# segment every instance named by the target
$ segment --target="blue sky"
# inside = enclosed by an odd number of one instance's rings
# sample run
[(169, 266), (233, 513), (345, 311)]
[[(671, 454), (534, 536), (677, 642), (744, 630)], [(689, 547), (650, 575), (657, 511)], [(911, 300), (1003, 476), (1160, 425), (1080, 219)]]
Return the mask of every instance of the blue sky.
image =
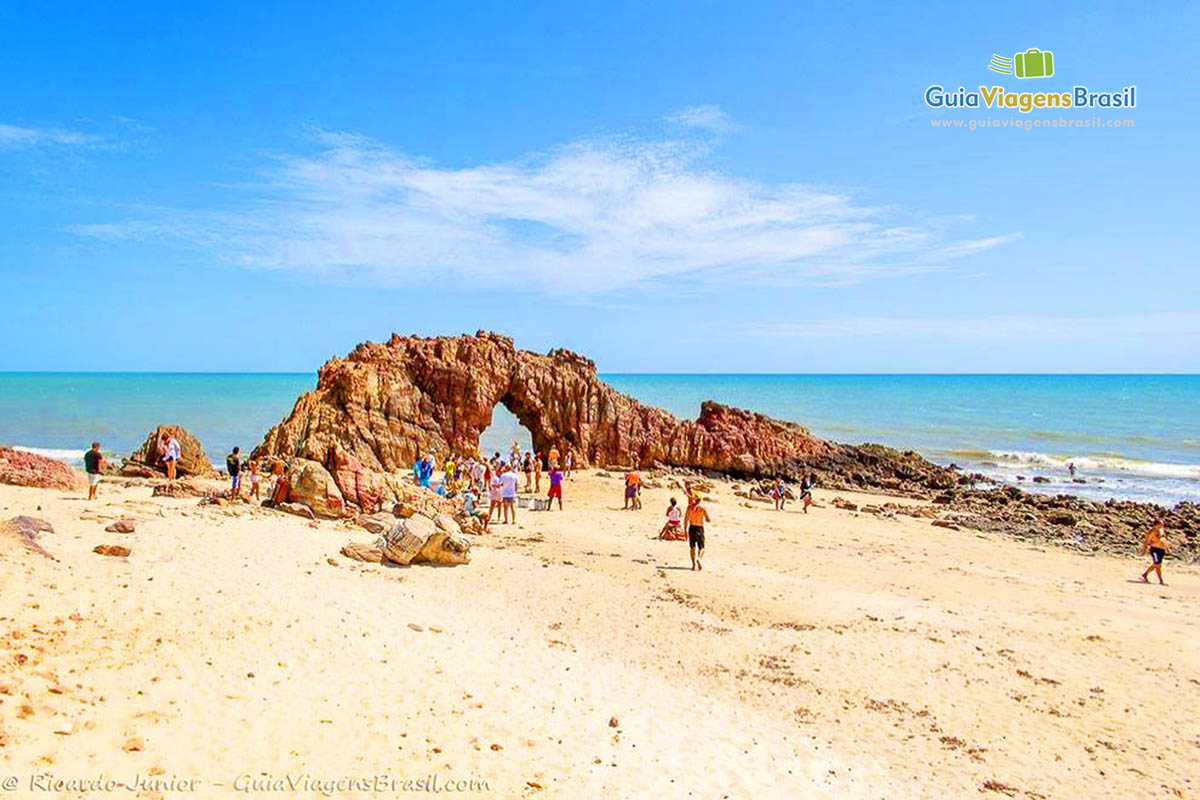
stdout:
[[(1196, 289), (1198, 10), (1183, 3), (1002, 4), (985, 13), (964, 4), (636, 3), (423, 4), (373, 3), (42, 4), (17, 2), (0, 8), (0, 278), (6, 296), (0, 370), (308, 370), (364, 339), (496, 329), (535, 351), (563, 345), (587, 353), (609, 372), (1200, 371), (1200, 293)], [(1135, 121), (1133, 129), (934, 129), (933, 119), (1017, 119), (1014, 111), (932, 111), (922, 95), (931, 84), (1038, 91), (1138, 89), (1138, 108), (1100, 116)], [(1055, 52), (1055, 77), (1023, 81), (987, 72), (988, 59), (1031, 47)], [(1089, 119), (1094, 111), (1029, 115)]]

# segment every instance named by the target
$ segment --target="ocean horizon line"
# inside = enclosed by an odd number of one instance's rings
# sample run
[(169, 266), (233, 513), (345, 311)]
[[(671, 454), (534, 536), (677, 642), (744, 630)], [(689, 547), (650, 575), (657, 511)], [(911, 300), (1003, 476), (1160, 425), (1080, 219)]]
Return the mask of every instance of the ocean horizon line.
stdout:
[[(1047, 371), (1025, 372), (937, 372), (915, 371), (881, 372), (843, 372), (827, 371), (805, 372), (739, 372), (601, 371), (596, 372), (600, 376), (693, 377), (884, 377), (1168, 377), (1200, 377), (1200, 371), (1184, 372), (1051, 372)], [(319, 371), (318, 367), (310, 370), (44, 370), (0, 370), (0, 376), (35, 376), (92, 375), (115, 376), (133, 375), (174, 376), (249, 376), (294, 376), (314, 374)]]

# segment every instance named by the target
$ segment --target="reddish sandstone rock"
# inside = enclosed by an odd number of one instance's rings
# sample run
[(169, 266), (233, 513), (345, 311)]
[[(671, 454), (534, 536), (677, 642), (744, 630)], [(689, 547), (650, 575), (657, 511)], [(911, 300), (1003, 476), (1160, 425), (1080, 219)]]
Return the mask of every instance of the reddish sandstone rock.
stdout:
[(347, 515), (347, 508), (342, 494), (332, 476), (319, 462), (305, 459), (296, 459), (290, 464), (288, 501), (292, 503), (298, 503), (310, 508), (316, 516), (328, 518), (339, 518)]
[(126, 557), (131, 554), (131, 550), (127, 547), (116, 545), (97, 545), (93, 550), (93, 552), (101, 555), (113, 557)]
[[(351, 491), (351, 476), (407, 470), (419, 453), (473, 455), (498, 403), (508, 408), (531, 433), (537, 450), (574, 450), (576, 467), (597, 464), (684, 467), (760, 476), (785, 475), (794, 477), (817, 469), (824, 484), (912, 491), (935, 484), (954, 485), (958, 476), (915, 455), (876, 446), (850, 447), (820, 440), (802, 426), (711, 402), (704, 403), (696, 421), (680, 421), (661, 409), (646, 406), (600, 381), (592, 361), (567, 350), (554, 350), (544, 355), (516, 349), (510, 338), (481, 331), (474, 336), (424, 338), (394, 336), (386, 343), (363, 343), (345, 358), (333, 358), (320, 369), (317, 388), (299, 398), (288, 418), (270, 430), (253, 455), (260, 458), (301, 458), (319, 462), (332, 472), (342, 495), (363, 499), (360, 477)], [(367, 502), (374, 501), (374, 491), (368, 486)]]
[(62, 461), (31, 453), (0, 446), (0, 483), (21, 486), (56, 489), (68, 491), (80, 490), (86, 487), (86, 481), (83, 474)]
[(166, 467), (159, 461), (158, 444), (163, 433), (173, 436), (180, 444), (180, 457), (176, 466), (177, 476), (216, 477), (218, 474), (206, 455), (200, 441), (183, 427), (172, 425), (159, 425), (154, 431), (150, 432), (141, 446), (131, 454), (122, 467), (121, 474), (144, 477), (145, 467), (154, 470), (157, 474), (166, 475)]

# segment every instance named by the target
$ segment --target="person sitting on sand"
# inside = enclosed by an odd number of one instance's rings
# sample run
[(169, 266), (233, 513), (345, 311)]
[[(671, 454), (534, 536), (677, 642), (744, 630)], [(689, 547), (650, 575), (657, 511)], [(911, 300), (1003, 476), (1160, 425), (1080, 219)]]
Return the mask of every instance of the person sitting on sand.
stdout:
[(641, 480), (640, 476), (635, 468), (630, 470), (625, 477), (624, 504), (624, 509), (628, 509), (637, 510), (641, 508), (640, 492), (641, 484)]
[(231, 499), (235, 499), (239, 497), (241, 465), (240, 447), (235, 446), (230, 454), (227, 456), (226, 463), (228, 473), (231, 477), (232, 483), (230, 494)]
[(672, 497), (666, 512), (666, 521), (659, 535), (659, 539), (670, 540), (681, 540), (684, 538), (681, 525), (682, 517), (682, 510), (678, 505), (675, 498)]
[(563, 509), (562, 500), (562, 489), (563, 473), (557, 466), (550, 471), (550, 486), (547, 505), (547, 510), (550, 510), (554, 499), (557, 497), (560, 511)]
[(1148, 575), (1153, 570), (1156, 574), (1160, 585), (1165, 585), (1162, 575), (1162, 563), (1166, 553), (1171, 549), (1165, 533), (1165, 521), (1160, 518), (1152, 527), (1146, 535), (1141, 552), (1144, 557), (1148, 552), (1151, 557), (1151, 565), (1142, 573), (1141, 578), (1143, 582), (1148, 582)]
[(250, 496), (257, 501), (260, 497), (260, 468), (258, 460), (250, 460), (250, 471), (251, 489)]
[(85, 452), (84, 461), (89, 486), (88, 495), (88, 500), (96, 499), (97, 491), (101, 476), (101, 472), (106, 463), (100, 449), (101, 445), (98, 441), (93, 441), (89, 450)]
[(504, 468), (500, 477), (502, 487), (501, 496), (504, 522), (508, 524), (510, 511), (512, 518), (512, 522), (516, 523), (516, 501), (518, 493), (519, 481), (514, 464), (511, 468)]
[(705, 547), (705, 531), (704, 526), (710, 519), (707, 510), (703, 504), (703, 495), (698, 492), (692, 495), (692, 500), (687, 513), (687, 524), (689, 547), (693, 570), (702, 570), (702, 559)]
[(484, 530), (487, 530), (489, 519), (489, 515), (481, 510), (477, 505), (479, 496), (476, 492), (474, 488), (468, 488), (463, 494), (464, 512), (469, 516), (477, 518), (481, 523)]

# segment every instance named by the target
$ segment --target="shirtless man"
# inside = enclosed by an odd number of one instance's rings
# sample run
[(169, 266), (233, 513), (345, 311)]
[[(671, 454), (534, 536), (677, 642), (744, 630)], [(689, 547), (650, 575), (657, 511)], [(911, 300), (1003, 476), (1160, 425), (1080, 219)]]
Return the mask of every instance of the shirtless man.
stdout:
[(1155, 572), (1161, 585), (1165, 585), (1162, 576), (1162, 561), (1170, 546), (1165, 534), (1165, 523), (1163, 519), (1159, 519), (1146, 535), (1141, 551), (1142, 555), (1150, 554), (1152, 561), (1151, 566), (1144, 571), (1141, 577), (1142, 581), (1148, 583), (1148, 576), (1151, 571)]
[(692, 566), (693, 570), (703, 570), (701, 561), (704, 553), (705, 543), (704, 525), (710, 518), (703, 504), (703, 496), (698, 492), (690, 495), (690, 501), (686, 516), (686, 520)]

